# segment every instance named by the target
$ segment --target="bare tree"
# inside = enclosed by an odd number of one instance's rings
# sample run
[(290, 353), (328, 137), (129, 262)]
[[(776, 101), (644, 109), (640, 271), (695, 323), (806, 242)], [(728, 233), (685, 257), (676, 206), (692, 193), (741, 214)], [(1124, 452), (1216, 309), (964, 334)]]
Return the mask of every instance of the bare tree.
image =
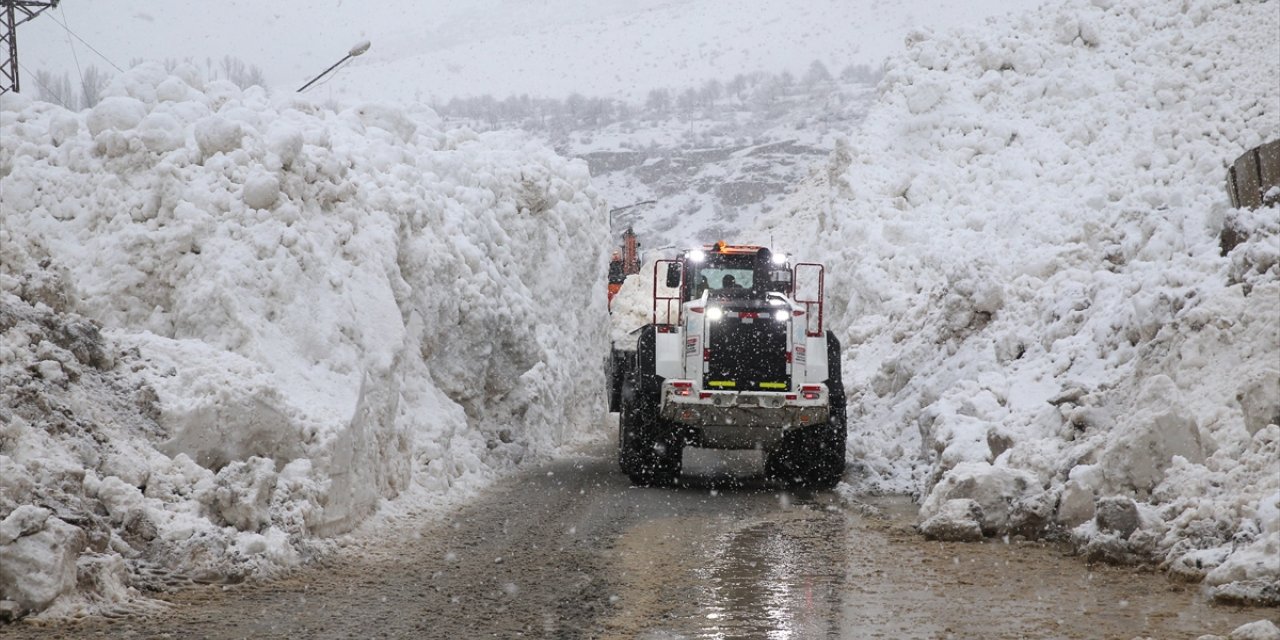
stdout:
[(498, 121), (498, 101), (490, 94), (485, 94), (477, 98), (478, 113), (488, 122), (490, 130), (496, 128)]
[(802, 81), (805, 86), (810, 88), (822, 84), (830, 83), (833, 79), (832, 75), (821, 61), (814, 60), (809, 67)]
[(740, 102), (746, 98), (746, 91), (749, 83), (747, 77), (743, 74), (737, 74), (726, 84), (726, 90), (736, 98)]
[(669, 91), (665, 89), (653, 89), (648, 94), (645, 105), (647, 109), (658, 114), (665, 114), (670, 108), (672, 101), (671, 96)]
[(786, 95), (795, 86), (795, 76), (788, 71), (784, 71), (776, 77), (778, 86), (780, 87), (780, 95)]
[(751, 94), (751, 103), (760, 108), (767, 108), (772, 106), (780, 97), (784, 95), (786, 86), (780, 76), (773, 76), (767, 78), (760, 82), (756, 83)]
[(58, 104), (68, 109), (78, 110), (78, 100), (73, 91), (68, 74), (64, 73), (58, 76), (49, 71), (41, 69), (36, 72), (36, 80), (39, 90), (38, 95), (41, 100)]
[(253, 86), (266, 87), (265, 79), (261, 69), (256, 66), (247, 64), (242, 60), (228, 55), (223, 58), (221, 62), (222, 77), (243, 90)]
[(570, 117), (576, 121), (582, 116), (585, 108), (586, 98), (581, 94), (574, 92), (569, 95), (566, 99), (566, 104)]
[(81, 86), (81, 103), (84, 108), (90, 108), (98, 104), (102, 98), (102, 94), (110, 80), (110, 76), (94, 65), (90, 65), (83, 71)]
[(603, 98), (591, 98), (586, 103), (586, 116), (591, 119), (593, 124), (599, 126), (611, 121), (613, 114), (613, 103), (609, 99)]
[(713, 79), (706, 82), (700, 90), (700, 97), (704, 106), (709, 109), (714, 109), (716, 101), (722, 97), (723, 93), (723, 85), (718, 81)]
[(878, 83), (880, 79), (883, 75), (883, 71), (878, 71), (865, 64), (848, 65), (841, 71), (840, 76), (841, 80), (848, 82), (855, 82), (871, 84)]
[(687, 114), (692, 112), (699, 105), (700, 99), (698, 92), (692, 88), (688, 88), (680, 94), (677, 100), (677, 106), (679, 110)]

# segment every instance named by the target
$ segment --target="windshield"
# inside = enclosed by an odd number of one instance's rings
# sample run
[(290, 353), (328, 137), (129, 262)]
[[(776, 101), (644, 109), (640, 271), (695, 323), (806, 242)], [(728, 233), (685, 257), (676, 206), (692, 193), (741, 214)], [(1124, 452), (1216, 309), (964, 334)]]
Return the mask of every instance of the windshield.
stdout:
[(750, 255), (711, 255), (702, 262), (692, 263), (690, 267), (690, 277), (694, 284), (693, 297), (700, 298), (704, 292), (710, 291), (712, 295), (731, 295), (738, 290), (744, 293), (755, 286), (755, 257)]

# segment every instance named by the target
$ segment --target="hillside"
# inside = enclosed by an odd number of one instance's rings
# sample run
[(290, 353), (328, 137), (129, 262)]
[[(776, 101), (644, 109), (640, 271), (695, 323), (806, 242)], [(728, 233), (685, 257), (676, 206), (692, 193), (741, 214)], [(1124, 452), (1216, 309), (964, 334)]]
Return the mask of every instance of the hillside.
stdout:
[[(1277, 602), (1280, 563), (1280, 230), (1275, 209), (1253, 213), (1230, 210), (1223, 184), (1226, 166), (1242, 152), (1280, 133), (1280, 84), (1272, 61), (1280, 58), (1280, 11), (1273, 3), (1196, 1), (1181, 9), (1162, 2), (1070, 2), (956, 33), (912, 32), (907, 53), (891, 60), (876, 103), (830, 167), (756, 229), (829, 264), (833, 327), (846, 347), (846, 373), (855, 425), (849, 449), (854, 487), (919, 493), (924, 530), (946, 531), (976, 501), (984, 534), (1066, 535), (1093, 557), (1155, 564), (1186, 579), (1207, 581), (1223, 599)], [(1226, 223), (1246, 231), (1247, 241), (1224, 254), (1219, 235)]]

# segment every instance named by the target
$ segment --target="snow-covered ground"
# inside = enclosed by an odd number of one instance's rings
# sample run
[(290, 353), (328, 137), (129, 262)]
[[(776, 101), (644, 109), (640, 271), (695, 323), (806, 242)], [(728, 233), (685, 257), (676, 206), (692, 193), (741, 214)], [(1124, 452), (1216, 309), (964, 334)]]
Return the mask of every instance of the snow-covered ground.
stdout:
[[(906, 54), (892, 59), (868, 119), (784, 209), (766, 217), (744, 240), (774, 238), (778, 246), (803, 248), (829, 265), (830, 318), (846, 349), (846, 380), (851, 398), (850, 481), (858, 488), (920, 492), (925, 529), (966, 531), (963, 519), (974, 519), (987, 536), (1067, 532), (1093, 557), (1152, 562), (1185, 579), (1206, 582), (1220, 598), (1280, 603), (1280, 211), (1230, 211), (1224, 188), (1225, 169), (1240, 153), (1280, 134), (1280, 9), (1274, 2), (1077, 0), (954, 32), (913, 31)], [(1218, 235), (1226, 223), (1247, 230), (1247, 239), (1223, 257)]]
[[(584, 164), (562, 160), (524, 136), (451, 131), (424, 107), (369, 104), (370, 99), (438, 98), (483, 93), (562, 96), (575, 91), (638, 99), (650, 88), (689, 86), (755, 69), (801, 71), (812, 61), (875, 63), (901, 46), (902, 29), (1005, 10), (1003, 3), (944, 3), (927, 11), (881, 3), (771, 3), (561, 2), (537, 6), (493, 0), (485, 3), (408, 3), (373, 10), (349, 4), (318, 10), (313, 2), (214, 8), (189, 3), (62, 6), (22, 26), (24, 58), (58, 72), (103, 63), (89, 45), (123, 65), (141, 58), (166, 61), (117, 75), (103, 104), (79, 114), (7, 94), (0, 108), (0, 322), (0, 566), (0, 617), (48, 608), (50, 614), (102, 610), (145, 589), (180, 581), (232, 579), (298, 563), (398, 495), (393, 512), (459, 495), (526, 458), (547, 453), (599, 423), (598, 367), (603, 348), (604, 201), (589, 184)], [(201, 78), (227, 54), (262, 67), (276, 97)], [(374, 48), (300, 101), (287, 93), (364, 37)]]
[[(567, 2), (542, 6), (497, 1), (420, 4), (379, 15), (387, 35), (357, 26), (362, 5), (315, 13), (312, 5), (270, 4), (270, 19), (217, 18), (177, 5), (61, 18), (105, 34), (159, 21), (174, 58), (260, 53), (272, 82), (302, 81), (329, 62), (330, 38), (309, 38), (306, 48), (272, 48), (293, 14), (306, 14), (344, 49), (360, 37), (375, 47), (311, 98), (294, 99), (202, 80), (196, 69), (146, 66), (116, 78), (109, 100), (82, 114), (7, 94), (0, 107), (0, 613), (100, 611), (142, 589), (181, 579), (220, 580), (297, 564), (396, 496), (401, 507), (459, 495), (523, 460), (550, 452), (599, 424), (606, 209), (580, 163), (564, 160), (522, 136), (448, 131), (427, 108), (360, 103), (334, 112), (316, 101), (369, 95), (408, 99), (486, 93), (629, 95), (758, 68), (873, 62), (907, 42), (906, 54), (893, 57), (870, 114), (792, 198), (730, 241), (768, 243), (829, 264), (830, 319), (845, 347), (852, 420), (849, 481), (859, 489), (919, 492), (925, 530), (1035, 536), (1063, 531), (1095, 558), (1153, 562), (1228, 599), (1280, 602), (1280, 225), (1276, 210), (1230, 211), (1223, 188), (1224, 166), (1245, 150), (1280, 133), (1280, 8), (1271, 2), (1078, 0), (944, 32), (942, 28), (1005, 8), (989, 2), (920, 10), (898, 3), (682, 3)], [(634, 321), (648, 314), (648, 287), (630, 280), (616, 306)], [(1218, 233), (1229, 223), (1247, 239), (1222, 257)], [(677, 220), (696, 238), (720, 220)], [(60, 28), (46, 20), (23, 25), (24, 30)]]
[(354, 529), (387, 499), (400, 497), (399, 508), (441, 500), (592, 432), (603, 418), (598, 366), (605, 341), (606, 212), (581, 161), (568, 161), (520, 136), (444, 131), (431, 111), (369, 103), (333, 112), (307, 100), (206, 81), (190, 66), (169, 75), (158, 65), (144, 65), (118, 78), (105, 101), (82, 114), (8, 93), (0, 104), (0, 598), (6, 616), (51, 608), (50, 615), (102, 609), (147, 588), (182, 579), (219, 580), (296, 564), (322, 545), (317, 540)]
[[(832, 149), (835, 139), (862, 119), (874, 86), (865, 81), (829, 80), (809, 86), (796, 82), (789, 94), (765, 105), (727, 98), (716, 108), (698, 109), (688, 115), (651, 120), (638, 118), (574, 136), (556, 146), (567, 154), (586, 159), (592, 168), (593, 182), (614, 207), (623, 208), (610, 216), (615, 239), (629, 226), (638, 234), (642, 251), (665, 247), (684, 247), (735, 237), (762, 214), (780, 206)], [(631, 203), (649, 203), (628, 208)]]

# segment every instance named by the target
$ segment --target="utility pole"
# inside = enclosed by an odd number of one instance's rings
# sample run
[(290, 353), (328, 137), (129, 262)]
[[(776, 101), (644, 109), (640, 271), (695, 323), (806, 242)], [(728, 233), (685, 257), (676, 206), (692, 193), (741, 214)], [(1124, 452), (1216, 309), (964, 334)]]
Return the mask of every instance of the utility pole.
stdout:
[(0, 43), (4, 47), (7, 58), (0, 68), (0, 96), (9, 91), (20, 92), (16, 27), (34, 18), (47, 9), (58, 6), (59, 0), (0, 0), (0, 18), (3, 22), (3, 31), (0, 35)]

